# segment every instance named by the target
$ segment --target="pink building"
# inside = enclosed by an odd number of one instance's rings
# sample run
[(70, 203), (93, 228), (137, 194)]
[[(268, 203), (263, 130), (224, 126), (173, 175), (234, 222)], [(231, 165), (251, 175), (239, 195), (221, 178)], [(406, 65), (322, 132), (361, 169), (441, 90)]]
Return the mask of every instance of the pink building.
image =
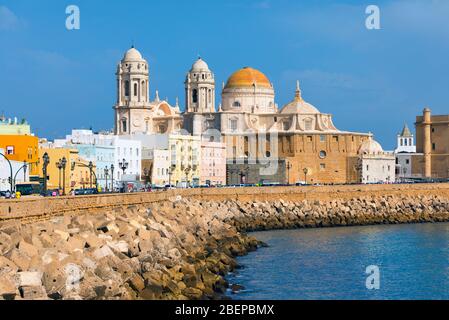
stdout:
[(200, 184), (221, 185), (226, 185), (226, 147), (225, 143), (219, 142), (213, 142), (201, 141), (201, 154), (200, 177)]

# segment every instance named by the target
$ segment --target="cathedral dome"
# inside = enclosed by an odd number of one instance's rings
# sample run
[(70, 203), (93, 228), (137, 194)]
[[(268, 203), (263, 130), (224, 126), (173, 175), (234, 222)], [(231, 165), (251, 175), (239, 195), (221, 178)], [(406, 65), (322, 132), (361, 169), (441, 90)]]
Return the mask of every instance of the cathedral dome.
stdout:
[(382, 153), (383, 151), (383, 149), (380, 144), (376, 141), (370, 136), (368, 139), (363, 142), (359, 149), (359, 154), (375, 154)]
[(301, 91), (299, 85), (299, 81), (297, 81), (297, 84), (295, 96), (294, 100), (286, 105), (285, 105), (281, 111), (281, 113), (286, 114), (318, 114), (320, 113), (318, 109), (311, 104), (303, 100), (301, 95)]
[(269, 80), (263, 73), (258, 70), (248, 67), (239, 70), (230, 76), (226, 84), (225, 88), (251, 87), (254, 85), (257, 87), (262, 87), (272, 89), (272, 86)]
[(205, 71), (209, 72), (210, 71), (208, 66), (206, 62), (199, 57), (192, 66), (191, 71), (191, 72), (196, 71), (196, 72)]
[(141, 54), (138, 50), (133, 47), (126, 52), (122, 61), (144, 61), (144, 60)]

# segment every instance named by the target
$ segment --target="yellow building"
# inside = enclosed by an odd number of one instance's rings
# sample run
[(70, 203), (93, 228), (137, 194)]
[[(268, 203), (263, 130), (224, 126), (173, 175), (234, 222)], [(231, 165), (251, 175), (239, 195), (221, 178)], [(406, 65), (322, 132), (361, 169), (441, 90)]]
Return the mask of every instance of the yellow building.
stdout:
[[(90, 187), (90, 171), (88, 167), (89, 162), (79, 156), (78, 150), (65, 148), (39, 148), (39, 174), (42, 179), (43, 177), (43, 156), (46, 152), (49, 157), (49, 163), (47, 167), (47, 185), (48, 189), (64, 189), (64, 179), (65, 181), (65, 190), (67, 195), (72, 190)], [(57, 163), (64, 158), (66, 159), (66, 165), (65, 170), (59, 169)], [(92, 186), (95, 187), (95, 177), (93, 174), (92, 179)], [(96, 168), (94, 164), (93, 169), (94, 173)]]
[(96, 166), (93, 162), (92, 173), (92, 180), (90, 174), (90, 170), (88, 167), (89, 161), (81, 157), (76, 153), (76, 154), (71, 162), (71, 189), (74, 190), (78, 189), (91, 188), (89, 187), (95, 188), (96, 184), (96, 178), (95, 174), (96, 170)]
[(34, 136), (30, 135), (7, 135), (0, 135), (0, 148), (5, 150), (6, 157), (10, 160), (21, 162), (25, 162), (29, 163), (29, 172), (32, 177), (38, 175), (38, 170), (37, 166), (38, 158), (38, 138)]
[(200, 181), (200, 159), (201, 144), (200, 137), (177, 134), (173, 134), (169, 136), (170, 165), (171, 163), (170, 172), (170, 178), (171, 184), (177, 185), (179, 184), (198, 185)]

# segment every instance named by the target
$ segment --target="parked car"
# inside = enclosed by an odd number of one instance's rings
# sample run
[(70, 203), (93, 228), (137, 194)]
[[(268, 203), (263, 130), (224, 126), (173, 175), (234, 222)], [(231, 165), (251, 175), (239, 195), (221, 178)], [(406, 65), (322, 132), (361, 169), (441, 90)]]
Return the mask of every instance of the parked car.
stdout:
[(76, 189), (75, 191), (75, 195), (88, 195), (99, 194), (98, 189), (94, 188), (90, 188), (86, 189)]

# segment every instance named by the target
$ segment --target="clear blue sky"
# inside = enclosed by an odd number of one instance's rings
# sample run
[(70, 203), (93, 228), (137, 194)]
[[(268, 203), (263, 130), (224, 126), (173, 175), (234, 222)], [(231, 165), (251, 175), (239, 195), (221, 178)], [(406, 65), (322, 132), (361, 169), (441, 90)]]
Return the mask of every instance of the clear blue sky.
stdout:
[[(386, 149), (393, 149), (398, 132), (406, 121), (412, 129), (415, 117), (428, 105), (435, 114), (449, 114), (449, 1), (445, 0), (375, 0), (381, 11), (381, 30), (366, 30), (365, 25), (365, 8), (373, 1), (350, 1), (226, 0), (156, 1), (130, 0), (126, 1), (88, 0), (59, 1), (51, 0), (0, 0), (0, 109), (8, 116), (25, 117), (39, 136), (51, 138), (63, 136), (73, 128), (111, 129), (113, 125), (113, 105), (115, 101), (115, 71), (117, 63), (133, 41), (149, 62), (151, 70), (150, 87), (152, 98), (156, 89), (173, 104), (177, 96), (184, 102), (184, 76), (199, 53), (206, 60), (217, 77), (217, 104), (222, 83), (234, 71), (244, 66), (252, 66), (264, 72), (275, 85), (277, 103), (282, 106), (293, 97), (296, 78), (300, 80), (304, 98), (323, 112), (333, 114), (336, 126), (342, 130), (373, 132)], [(65, 27), (65, 7), (71, 4), (79, 5), (81, 12), (81, 30), (68, 32)]]

